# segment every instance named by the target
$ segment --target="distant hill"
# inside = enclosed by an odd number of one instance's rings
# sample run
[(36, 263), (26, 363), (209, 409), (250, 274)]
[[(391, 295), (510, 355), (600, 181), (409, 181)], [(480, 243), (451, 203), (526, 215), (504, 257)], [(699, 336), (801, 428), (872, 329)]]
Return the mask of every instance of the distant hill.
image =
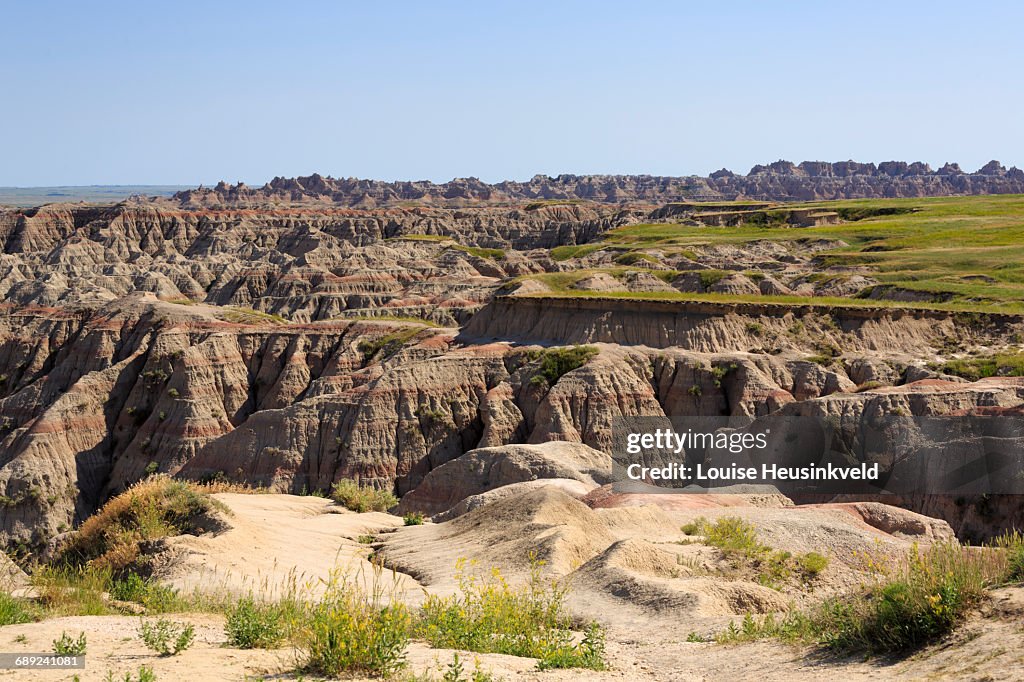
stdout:
[(723, 169), (706, 176), (596, 175), (537, 175), (527, 181), (484, 182), (476, 178), (458, 178), (442, 184), (429, 181), (388, 182), (353, 178), (337, 179), (316, 174), (294, 178), (275, 178), (260, 188), (223, 183), (176, 193), (172, 199), (183, 206), (196, 207), (320, 204), (365, 208), (419, 203), (440, 206), (494, 205), (542, 201), (588, 201), (606, 203), (636, 202), (654, 204), (682, 201), (758, 200), (790, 201), (1013, 194), (1024, 193), (1024, 171), (992, 161), (973, 172), (966, 172), (953, 162), (935, 170), (925, 163), (892, 161), (877, 164), (848, 161), (834, 163), (813, 161), (796, 164), (786, 161), (754, 166), (745, 176)]
[(50, 203), (67, 202), (116, 203), (135, 195), (166, 197), (190, 187), (181, 185), (93, 185), (89, 186), (10, 187), (0, 187), (0, 204), (24, 207), (37, 206)]

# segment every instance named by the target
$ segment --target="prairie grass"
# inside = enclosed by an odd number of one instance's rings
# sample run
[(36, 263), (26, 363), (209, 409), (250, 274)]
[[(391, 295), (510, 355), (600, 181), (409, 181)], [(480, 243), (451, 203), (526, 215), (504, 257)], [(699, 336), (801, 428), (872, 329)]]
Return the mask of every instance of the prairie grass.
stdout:
[(415, 324), (434, 328), (442, 326), (428, 319), (424, 318), (410, 316), (388, 315), (360, 315), (356, 316), (342, 316), (331, 319), (373, 322), (391, 322)]
[(983, 547), (965, 547), (956, 542), (939, 543), (922, 550), (916, 546), (901, 560), (873, 565), (877, 573), (873, 580), (854, 593), (828, 599), (815, 608), (802, 611), (793, 610), (777, 618), (773, 614), (757, 619), (749, 613), (738, 627), (734, 622), (716, 638), (721, 642), (748, 641), (768, 637), (806, 644), (814, 644), (843, 653), (889, 654), (914, 650), (947, 634), (964, 621), (968, 613), (986, 599), (989, 588), (1022, 579), (1021, 569), (1024, 564), (1024, 536), (1014, 531)]
[(418, 334), (423, 330), (416, 327), (377, 337), (360, 341), (356, 348), (363, 356), (365, 363), (375, 359), (382, 360), (389, 358), (397, 353)]
[(702, 536), (704, 543), (717, 548), (739, 569), (747, 569), (756, 574), (756, 581), (777, 590), (783, 583), (796, 579), (806, 582), (814, 580), (829, 566), (829, 558), (815, 551), (796, 555), (784, 550), (776, 550), (759, 542), (755, 526), (738, 517), (723, 517), (712, 523), (702, 516), (680, 528), (688, 536)]
[(141, 551), (141, 544), (165, 537), (186, 534), (198, 534), (210, 520), (210, 513), (226, 510), (199, 488), (187, 482), (175, 481), (165, 476), (153, 476), (137, 484), (110, 500), (95, 514), (87, 519), (72, 536), (60, 556), (62, 561), (72, 565), (88, 564), (96, 569), (105, 567), (117, 572), (146, 561)]
[(31, 577), (33, 586), (38, 594), (38, 600), (48, 615), (58, 616), (77, 615), (107, 615), (114, 612), (105, 596), (112, 580), (112, 573), (109, 567), (79, 567), (64, 565), (66, 566), (43, 566), (34, 571)]
[(231, 307), (218, 312), (221, 318), (228, 322), (239, 324), (250, 325), (270, 324), (281, 325), (288, 324), (288, 320), (279, 315), (267, 313), (248, 308), (240, 307)]
[(1014, 353), (1000, 353), (981, 357), (965, 358), (950, 360), (935, 367), (944, 373), (962, 377), (972, 380), (996, 376), (1024, 376), (1024, 353), (1016, 352)]
[(563, 610), (568, 586), (557, 581), (545, 581), (540, 574), (542, 562), (533, 560), (529, 579), (524, 585), (512, 587), (496, 568), (481, 575), (469, 574), (466, 561), (460, 560), (455, 567), (460, 593), (447, 597), (430, 595), (422, 607), (416, 633), (435, 647), (453, 648), (485, 653), (496, 653), (537, 658), (540, 669), (555, 668), (588, 668), (598, 670), (605, 668), (603, 631), (595, 624), (588, 625), (583, 639), (578, 642), (573, 639), (571, 622)]
[[(815, 256), (820, 268), (865, 267), (882, 285), (930, 294), (933, 302), (913, 303), (879, 300), (802, 298), (802, 302), (852, 306), (899, 307), (1024, 313), (1024, 195), (989, 196), (837, 201), (790, 204), (786, 208), (810, 208), (839, 212), (847, 223), (796, 229), (769, 224), (711, 227), (664, 223), (629, 225), (606, 232), (601, 241), (579, 246), (558, 247), (551, 252), (554, 260), (565, 260), (601, 250), (658, 248), (667, 253), (687, 247), (772, 241), (790, 243), (835, 239), (837, 245)], [(715, 300), (680, 292), (638, 293), (622, 292), (602, 293), (558, 290), (561, 295), (661, 300)], [(723, 295), (722, 302), (756, 302), (799, 303), (802, 297)]]

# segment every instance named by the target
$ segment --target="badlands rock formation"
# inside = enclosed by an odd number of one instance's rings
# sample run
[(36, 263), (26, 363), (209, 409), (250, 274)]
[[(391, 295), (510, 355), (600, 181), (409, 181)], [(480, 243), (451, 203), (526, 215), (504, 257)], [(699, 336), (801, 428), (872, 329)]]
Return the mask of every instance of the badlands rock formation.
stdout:
[[(610, 263), (616, 254), (601, 249), (573, 261), (554, 260), (549, 249), (591, 242), (606, 230), (641, 221), (680, 219), (678, 207), (659, 218), (660, 207), (598, 203), (507, 203), (506, 198), (596, 198), (608, 201), (613, 188), (628, 200), (662, 200), (676, 185), (653, 178), (561, 178), (516, 186), (448, 188), (312, 179), (273, 182), (261, 191), (222, 187), (182, 194), (174, 202), (137, 200), (113, 206), (55, 205), (0, 214), (0, 543), (23, 552), (35, 551), (94, 512), (107, 497), (155, 471), (201, 479), (226, 479), (293, 493), (324, 491), (342, 477), (395, 490), (405, 508), (462, 517), (506, 483), (537, 493), (534, 479), (549, 478), (573, 497), (605, 482), (613, 419), (625, 415), (677, 416), (794, 414), (835, 415), (854, 421), (881, 407), (926, 415), (1024, 405), (1024, 387), (1015, 379), (955, 382), (927, 368), (953, 340), (961, 348), (998, 348), (1024, 329), (1022, 319), (880, 308), (838, 309), (814, 305), (691, 303), (555, 297), (538, 281), (518, 278)], [(736, 272), (714, 284), (730, 291), (814, 291), (815, 253), (828, 245), (811, 242), (708, 247), (690, 257), (665, 256), (665, 265), (683, 273), (670, 283), (653, 276), (641, 265), (620, 280), (629, 291), (657, 291), (704, 286), (687, 272), (727, 266)], [(879, 193), (915, 177), (933, 178), (918, 191), (1016, 191), (1020, 171), (989, 167), (971, 175), (913, 167), (773, 166), (748, 175), (770, 185), (792, 175), (828, 187), (854, 183)], [(946, 519), (962, 537), (979, 537), (1019, 521), (1019, 505), (954, 503), (929, 497), (903, 500), (907, 507)], [(592, 343), (597, 356), (557, 377), (545, 376), (546, 348)], [(755, 285), (745, 270), (760, 267), (778, 270)], [(716, 173), (715, 187), (740, 180)], [(464, 198), (478, 204), (453, 208), (447, 201)], [(594, 281), (587, 286), (606, 289), (621, 282)], [(822, 347), (841, 352), (822, 358)]]
[(979, 194), (1024, 193), (1024, 171), (992, 161), (971, 174), (963, 171), (955, 162), (934, 171), (927, 163), (885, 162), (879, 164), (848, 161), (836, 163), (804, 161), (798, 165), (783, 160), (766, 165), (755, 165), (745, 177), (723, 168), (707, 177), (695, 176), (671, 177), (639, 175), (561, 175), (554, 177), (538, 175), (525, 182), (505, 181), (490, 185), (475, 178), (460, 178), (440, 185), (429, 181), (393, 182), (313, 176), (288, 179), (279, 177), (259, 188), (221, 183), (212, 188), (183, 191), (175, 195), (174, 200), (190, 207), (210, 207), (228, 205), (259, 206), (271, 203), (311, 202), (370, 208), (414, 202), (436, 205), (496, 204), (527, 201), (575, 200), (610, 203), (629, 202), (662, 203), (695, 199), (754, 199), (771, 201), (939, 196)]

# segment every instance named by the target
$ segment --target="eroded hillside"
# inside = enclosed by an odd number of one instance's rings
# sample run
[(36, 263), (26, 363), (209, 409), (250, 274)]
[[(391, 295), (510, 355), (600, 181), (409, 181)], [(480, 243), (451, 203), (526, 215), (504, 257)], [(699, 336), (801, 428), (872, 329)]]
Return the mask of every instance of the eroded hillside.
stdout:
[[(1021, 408), (1024, 384), (1014, 365), (973, 376), (963, 368), (976, 357), (1019, 352), (1024, 320), (992, 303), (961, 288), (945, 300), (872, 295), (888, 277), (876, 264), (844, 257), (853, 247), (869, 251), (882, 221), (913, 210), (853, 212), (837, 207), (658, 205), (537, 202), (510, 206), (350, 208), (332, 206), (199, 208), (139, 201), (110, 206), (58, 205), (0, 212), (0, 453), (0, 538), (9, 546), (35, 552), (91, 514), (109, 496), (156, 471), (202, 479), (227, 479), (294, 493), (324, 490), (340, 478), (352, 478), (407, 494), (441, 466), (481, 447), (568, 441), (608, 451), (612, 419), (621, 415), (761, 415), (778, 412), (837, 416), (852, 424), (879, 409), (917, 415)], [(903, 500), (908, 507), (947, 519), (962, 537), (977, 537), (1022, 521), (1012, 499), (983, 504), (922, 497)], [(545, 359), (579, 343), (594, 349), (567, 366)], [(1010, 280), (998, 295), (1015, 295)]]

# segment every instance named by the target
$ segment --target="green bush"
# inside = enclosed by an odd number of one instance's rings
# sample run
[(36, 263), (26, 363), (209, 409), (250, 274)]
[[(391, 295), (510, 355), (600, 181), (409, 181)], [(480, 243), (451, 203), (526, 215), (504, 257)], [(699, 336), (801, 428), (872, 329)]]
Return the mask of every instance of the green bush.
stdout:
[(756, 531), (753, 525), (737, 517), (724, 517), (713, 523), (704, 522), (702, 532), (708, 544), (718, 548), (727, 553), (736, 553), (748, 556), (753, 556), (763, 553), (767, 548), (758, 542)]
[(331, 496), (333, 500), (350, 510), (360, 513), (372, 511), (386, 511), (397, 504), (398, 500), (390, 491), (381, 490), (366, 486), (361, 486), (353, 480), (344, 479), (334, 484)]
[(225, 632), (229, 645), (244, 649), (260, 648), (264, 649), (275, 648), (285, 639), (287, 632), (287, 614), (281, 605), (255, 602), (252, 598), (244, 598), (229, 608), (226, 614)]
[(422, 525), (424, 522), (424, 515), (420, 512), (414, 512), (406, 514), (403, 518), (404, 524), (406, 526)]
[(147, 647), (162, 656), (173, 656), (189, 648), (193, 642), (195, 633), (193, 625), (176, 623), (167, 619), (161, 618), (155, 621), (140, 621), (139, 636)]
[(498, 653), (539, 659), (539, 668), (587, 668), (599, 670), (605, 667), (603, 630), (596, 624), (588, 626), (585, 637), (578, 644), (573, 641), (570, 621), (564, 612), (565, 586), (554, 581), (545, 582), (540, 575), (541, 562), (533, 561), (530, 578), (526, 584), (515, 588), (509, 585), (496, 568), (484, 576), (467, 575), (465, 562), (461, 560), (457, 563), (458, 594), (446, 597), (429, 595), (421, 610), (416, 632), (436, 648), (453, 648), (484, 653)]
[(71, 637), (66, 631), (62, 631), (61, 636), (53, 641), (53, 650), (56, 655), (63, 656), (80, 656), (86, 654), (87, 644), (87, 640), (85, 632), (81, 632), (77, 638)]
[(392, 600), (385, 603), (376, 592), (370, 597), (353, 585), (332, 580), (323, 598), (306, 613), (297, 633), (297, 642), (304, 671), (333, 678), (346, 673), (361, 673), (387, 677), (403, 667), (411, 629), (411, 616), (403, 604)]
[(797, 563), (801, 571), (809, 577), (815, 577), (827, 568), (829, 562), (828, 558), (816, 552), (811, 552), (797, 557)]
[(533, 378), (540, 377), (550, 386), (554, 386), (563, 375), (584, 365), (600, 353), (597, 348), (590, 346), (572, 346), (574, 347), (547, 349), (540, 352), (535, 352), (530, 355), (530, 360), (539, 360), (538, 374)]

